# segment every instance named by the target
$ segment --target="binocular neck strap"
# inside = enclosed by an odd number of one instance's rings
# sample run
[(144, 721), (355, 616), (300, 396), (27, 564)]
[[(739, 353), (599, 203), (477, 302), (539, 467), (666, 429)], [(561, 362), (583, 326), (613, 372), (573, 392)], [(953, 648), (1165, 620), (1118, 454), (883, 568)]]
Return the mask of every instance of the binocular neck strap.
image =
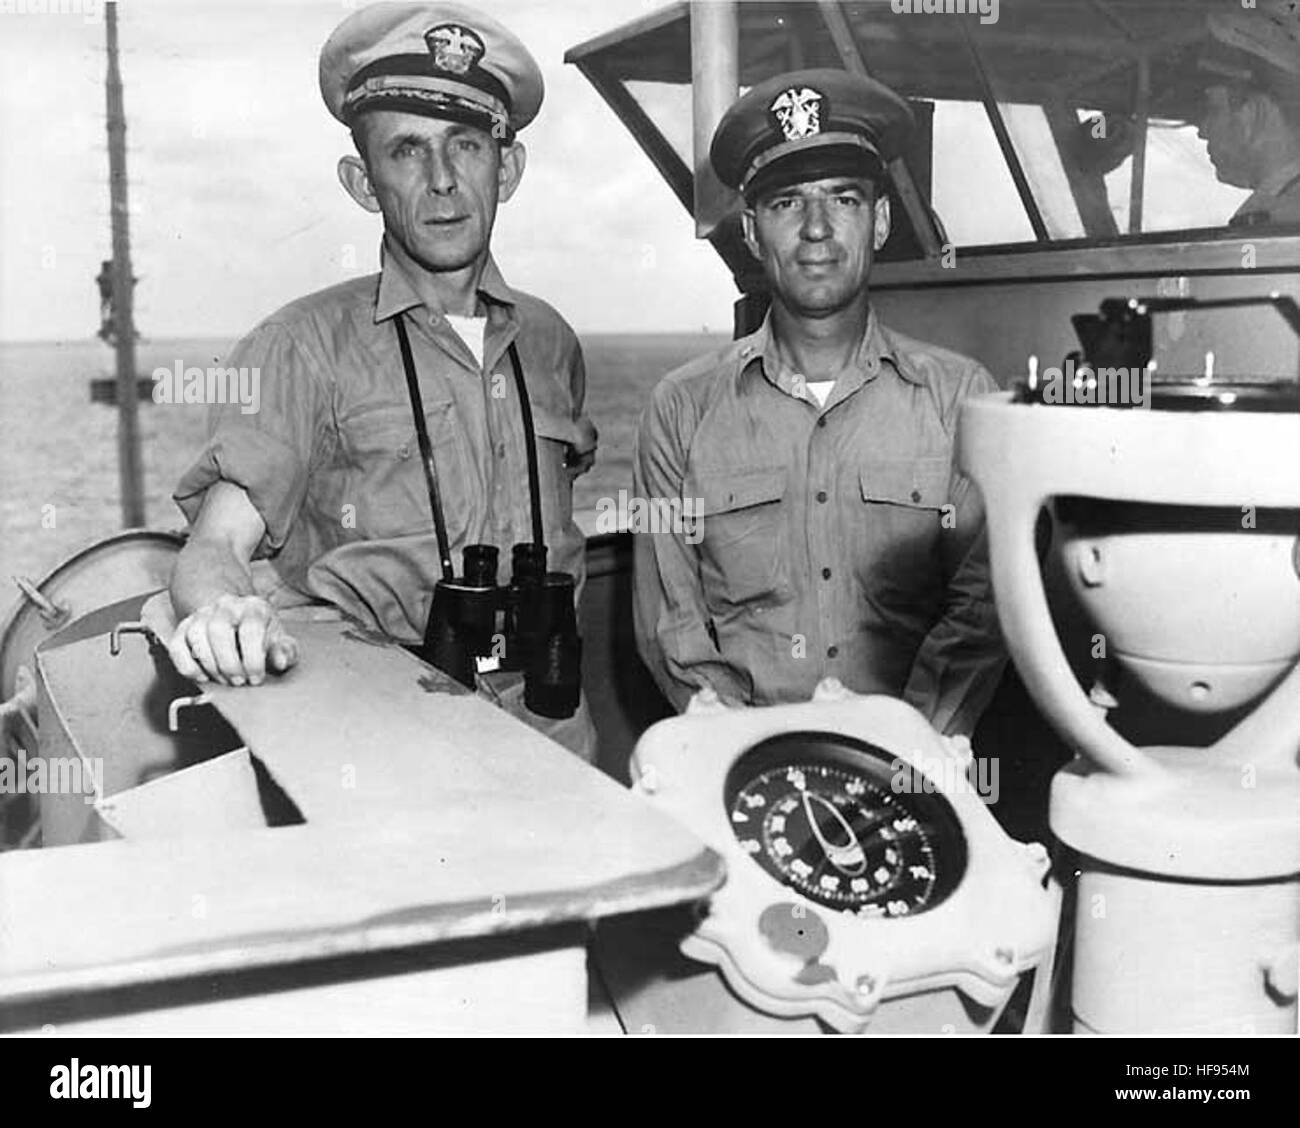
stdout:
[(399, 313), (394, 320), (421, 455), (433, 518), (443, 578), (449, 581), (456, 578), (440, 495), (437, 470), (428, 433), (417, 375), (405, 323), (405, 313)]
[[(399, 313), (394, 320), (425, 476), (434, 523), (442, 574), (445, 579), (454, 580), (455, 573), (441, 500), (437, 470), (429, 437), (417, 375), (403, 312)], [(512, 340), (508, 350), (519, 398), (526, 447), (533, 543), (544, 546), (544, 539), (535, 435), (530, 401), (516, 344)]]
[(524, 433), (529, 481), (530, 505), (532, 524), (532, 542), (536, 545), (545, 545), (542, 518), (536, 444), (531, 405), (516, 344), (512, 339), (508, 347), (508, 351), (518, 392)]

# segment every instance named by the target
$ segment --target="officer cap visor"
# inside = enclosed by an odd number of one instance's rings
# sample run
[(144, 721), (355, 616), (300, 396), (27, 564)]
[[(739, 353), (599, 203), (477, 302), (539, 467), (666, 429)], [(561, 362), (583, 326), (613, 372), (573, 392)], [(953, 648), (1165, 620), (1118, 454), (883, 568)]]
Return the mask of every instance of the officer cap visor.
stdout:
[(775, 161), (758, 171), (746, 186), (744, 195), (747, 205), (752, 207), (774, 193), (798, 184), (839, 177), (859, 178), (877, 182), (884, 181), (885, 169), (879, 156), (869, 150), (854, 145), (832, 145), (794, 153)]

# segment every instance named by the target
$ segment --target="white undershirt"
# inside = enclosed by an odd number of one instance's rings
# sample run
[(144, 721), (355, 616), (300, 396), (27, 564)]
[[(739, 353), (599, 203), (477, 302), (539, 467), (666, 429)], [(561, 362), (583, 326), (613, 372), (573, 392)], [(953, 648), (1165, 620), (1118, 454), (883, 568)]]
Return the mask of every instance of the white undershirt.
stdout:
[(824, 381), (805, 381), (804, 385), (817, 400), (819, 407), (824, 407), (835, 384), (836, 380), (828, 380)]
[(486, 317), (468, 317), (446, 313), (446, 320), (451, 327), (462, 339), (476, 359), (481, 367), (484, 360), (484, 342)]

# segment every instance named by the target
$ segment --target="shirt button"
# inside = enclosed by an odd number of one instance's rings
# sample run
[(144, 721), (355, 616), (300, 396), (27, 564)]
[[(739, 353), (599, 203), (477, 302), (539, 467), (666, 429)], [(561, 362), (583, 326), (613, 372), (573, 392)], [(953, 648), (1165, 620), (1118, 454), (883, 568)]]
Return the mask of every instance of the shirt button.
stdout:
[(919, 490), (914, 489), (911, 493), (911, 500), (915, 503), (919, 503), (923, 497)]
[(822, 578), (826, 580), (830, 579), (832, 575), (832, 570), (828, 567), (822, 568)]
[(497, 444), (496, 449), (496, 453), (499, 458), (504, 458), (506, 454), (506, 448), (504, 442), (502, 442)]
[(836, 658), (838, 654), (838, 647), (833, 645), (827, 648), (827, 657), (832, 659)]
[(820, 503), (826, 503), (828, 500), (828, 496), (827, 492), (823, 490), (818, 492), (815, 499)]
[(403, 459), (409, 458), (411, 454), (410, 443), (403, 443), (400, 447), (398, 451), (399, 456)]
[(826, 420), (825, 416), (819, 416), (817, 420), (817, 426), (824, 428), (826, 425)]

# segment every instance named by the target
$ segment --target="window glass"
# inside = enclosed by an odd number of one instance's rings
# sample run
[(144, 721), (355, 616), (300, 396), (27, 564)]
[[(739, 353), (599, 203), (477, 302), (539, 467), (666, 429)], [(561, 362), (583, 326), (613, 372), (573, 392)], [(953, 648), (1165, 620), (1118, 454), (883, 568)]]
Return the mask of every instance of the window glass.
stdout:
[[(903, 14), (884, 2), (839, 5), (844, 22), (835, 25), (813, 5), (751, 2), (740, 5), (740, 72), (749, 83), (797, 66), (842, 66), (860, 56), (868, 73), (910, 101), (918, 124), (905, 158), (913, 183), (939, 220), (941, 237), (958, 247), (1159, 238), (1180, 231), (1259, 227), (1263, 232), (1300, 230), (1300, 16), (1295, 37), (1280, 39), (1233, 0), (1040, 0), (1034, 3), (1002, 3), (994, 20), (934, 7)], [(638, 55), (627, 88), (679, 155), (692, 168), (691, 95), (677, 55), (656, 70), (654, 59)], [(881, 255), (885, 260), (919, 257), (921, 242), (908, 224), (895, 220), (900, 233)], [(681, 52), (680, 34), (661, 49)], [(1231, 24), (1227, 41), (1214, 29)], [(651, 73), (664, 73), (666, 81), (646, 81)]]
[[(1072, 35), (1064, 28), (1032, 23), (988, 27), (971, 36), (1051, 239), (1087, 237), (1109, 239), (1242, 224), (1247, 213), (1264, 225), (1300, 221), (1300, 190), (1293, 207), (1270, 208), (1269, 191), (1300, 171), (1300, 128), (1288, 141), (1281, 96), (1273, 85), (1265, 92), (1251, 56), (1238, 51), (1239, 69), (1224, 77), (1220, 47), (1208, 33), (1204, 5), (1190, 3), (1186, 10), (1144, 4), (1132, 6), (1096, 5), (1117, 17)], [(1293, 92), (1300, 101), (1300, 62), (1298, 58)], [(1025, 51), (1033, 49), (1033, 65), (1026, 65)], [(1232, 87), (1230, 108), (1222, 83)]]
[(977, 102), (941, 101), (935, 103), (931, 203), (948, 240), (957, 247), (1030, 241), (1035, 237), (983, 105)]
[(688, 85), (636, 80), (628, 80), (625, 85), (627, 90), (681, 159), (688, 169), (694, 167), (692, 121), (692, 88)]
[[(1213, 0), (1092, 0), (1078, 3), (1003, 4), (993, 23), (958, 14), (896, 15), (886, 6), (847, 7), (851, 29), (871, 74), (915, 102), (935, 105), (930, 150), (929, 198), (951, 241), (958, 246), (1021, 243), (1037, 239), (1030, 212), (1041, 218), (1041, 239), (1110, 241), (1249, 225), (1271, 230), (1300, 229), (1300, 39), (1273, 42), (1267, 22)], [(1011, 153), (1004, 152), (984, 104), (988, 98), (996, 105)], [(1211, 31), (1216, 11), (1236, 48)], [(1031, 201), (1022, 200), (1014, 172), (1021, 173)]]

